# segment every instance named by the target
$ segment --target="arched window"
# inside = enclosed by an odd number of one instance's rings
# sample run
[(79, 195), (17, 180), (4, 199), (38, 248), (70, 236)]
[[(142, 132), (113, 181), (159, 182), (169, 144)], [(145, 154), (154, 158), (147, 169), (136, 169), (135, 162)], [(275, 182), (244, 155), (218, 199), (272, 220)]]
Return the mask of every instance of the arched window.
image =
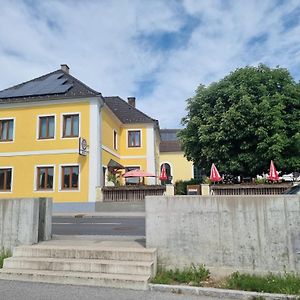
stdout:
[(161, 164), (160, 171), (162, 171), (162, 169), (163, 165), (165, 165), (166, 173), (168, 179), (167, 179), (165, 183), (167, 184), (171, 184), (172, 182), (171, 167), (168, 163), (164, 163), (164, 164)]

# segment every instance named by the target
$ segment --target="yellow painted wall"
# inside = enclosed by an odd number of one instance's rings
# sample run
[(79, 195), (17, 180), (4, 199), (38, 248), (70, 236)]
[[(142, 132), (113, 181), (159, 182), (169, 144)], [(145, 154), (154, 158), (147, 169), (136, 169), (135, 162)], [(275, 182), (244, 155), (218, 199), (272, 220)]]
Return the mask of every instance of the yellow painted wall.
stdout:
[[(89, 156), (83, 157), (76, 153), (72, 154), (43, 154), (43, 155), (36, 153), (28, 155), (4, 157), (0, 155), (0, 166), (13, 166), (13, 191), (10, 193), (0, 193), (0, 198), (11, 197), (37, 197), (41, 196), (48, 197), (53, 197), (54, 202), (69, 202), (88, 201), (88, 192), (89, 174), (88, 170), (89, 160)], [(62, 134), (62, 113), (80, 113), (80, 124), (79, 135), (89, 139), (89, 123), (90, 105), (88, 100), (80, 102), (74, 102), (66, 104), (57, 104), (57, 102), (48, 105), (32, 106), (29, 104), (25, 107), (4, 108), (0, 107), (0, 118), (15, 118), (14, 129), (15, 138), (14, 142), (8, 143), (0, 142), (0, 152), (19, 152), (57, 150), (78, 149), (78, 138), (61, 138)], [(80, 190), (59, 192), (58, 183), (60, 164), (72, 164), (75, 163), (80, 163)], [(35, 165), (44, 165), (55, 165), (55, 183), (53, 192), (34, 192)], [(54, 113), (56, 117), (55, 139), (43, 140), (38, 140), (38, 115), (49, 115)]]
[(193, 163), (187, 160), (184, 156), (183, 152), (161, 152), (160, 155), (160, 165), (163, 163), (169, 163), (171, 167), (171, 173), (173, 177), (172, 183), (174, 184), (176, 181), (181, 180), (189, 180), (194, 177), (193, 176)]

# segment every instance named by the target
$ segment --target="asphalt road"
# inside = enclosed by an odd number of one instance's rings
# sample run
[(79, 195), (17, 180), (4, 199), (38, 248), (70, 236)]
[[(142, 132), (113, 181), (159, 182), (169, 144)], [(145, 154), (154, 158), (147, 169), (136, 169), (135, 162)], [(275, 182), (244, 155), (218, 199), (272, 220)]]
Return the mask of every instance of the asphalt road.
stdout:
[(167, 293), (163, 293), (150, 291), (139, 291), (124, 289), (104, 288), (96, 287), (78, 286), (40, 283), (28, 282), (8, 281), (0, 280), (0, 299), (7, 300), (83, 300), (91, 300), (89, 299), (98, 300), (185, 300), (207, 300), (220, 299), (216, 298), (199, 296), (183, 295)]
[(58, 235), (112, 235), (135, 236), (145, 236), (145, 217), (102, 217), (97, 216), (89, 217), (59, 217), (57, 216), (52, 218), (52, 233)]

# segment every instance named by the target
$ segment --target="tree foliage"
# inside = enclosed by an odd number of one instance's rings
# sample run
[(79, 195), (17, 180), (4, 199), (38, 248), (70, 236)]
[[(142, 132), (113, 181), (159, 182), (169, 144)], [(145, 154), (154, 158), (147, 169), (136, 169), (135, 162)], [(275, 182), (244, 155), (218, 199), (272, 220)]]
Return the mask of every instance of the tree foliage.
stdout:
[(300, 169), (300, 85), (294, 81), (288, 70), (281, 68), (272, 69), (264, 65), (256, 67), (247, 67), (235, 70), (223, 79), (206, 87), (202, 85), (199, 86), (194, 97), (187, 100), (187, 116), (181, 121), (185, 127), (179, 134), (187, 158), (208, 171), (213, 161), (220, 171), (233, 174), (246, 176), (259, 174), (268, 170), (271, 158), (275, 163), (277, 169), (287, 172), (295, 171)]

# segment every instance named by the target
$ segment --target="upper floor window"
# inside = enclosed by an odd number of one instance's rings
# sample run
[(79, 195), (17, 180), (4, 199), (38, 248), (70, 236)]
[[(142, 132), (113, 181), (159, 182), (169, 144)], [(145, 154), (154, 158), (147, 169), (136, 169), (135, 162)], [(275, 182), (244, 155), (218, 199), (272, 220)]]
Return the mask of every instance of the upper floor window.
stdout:
[(63, 137), (78, 137), (79, 135), (79, 114), (73, 114), (71, 115), (64, 115), (63, 118)]
[(55, 130), (55, 117), (53, 116), (41, 116), (43, 117), (39, 117), (39, 139), (52, 139), (54, 138)]
[(52, 190), (53, 188), (54, 169), (54, 167), (38, 167), (37, 170), (37, 189), (40, 190)]
[(117, 150), (117, 133), (115, 129), (113, 132), (113, 144), (114, 150)]
[(141, 131), (139, 130), (136, 130), (132, 131), (128, 131), (128, 147), (141, 147)]
[(62, 169), (62, 189), (78, 189), (79, 183), (79, 166), (63, 166)]
[(0, 141), (13, 141), (13, 134), (14, 120), (12, 119), (3, 119), (5, 120), (0, 120)]
[(12, 181), (12, 168), (2, 168), (4, 169), (0, 169), (0, 191), (11, 191)]

